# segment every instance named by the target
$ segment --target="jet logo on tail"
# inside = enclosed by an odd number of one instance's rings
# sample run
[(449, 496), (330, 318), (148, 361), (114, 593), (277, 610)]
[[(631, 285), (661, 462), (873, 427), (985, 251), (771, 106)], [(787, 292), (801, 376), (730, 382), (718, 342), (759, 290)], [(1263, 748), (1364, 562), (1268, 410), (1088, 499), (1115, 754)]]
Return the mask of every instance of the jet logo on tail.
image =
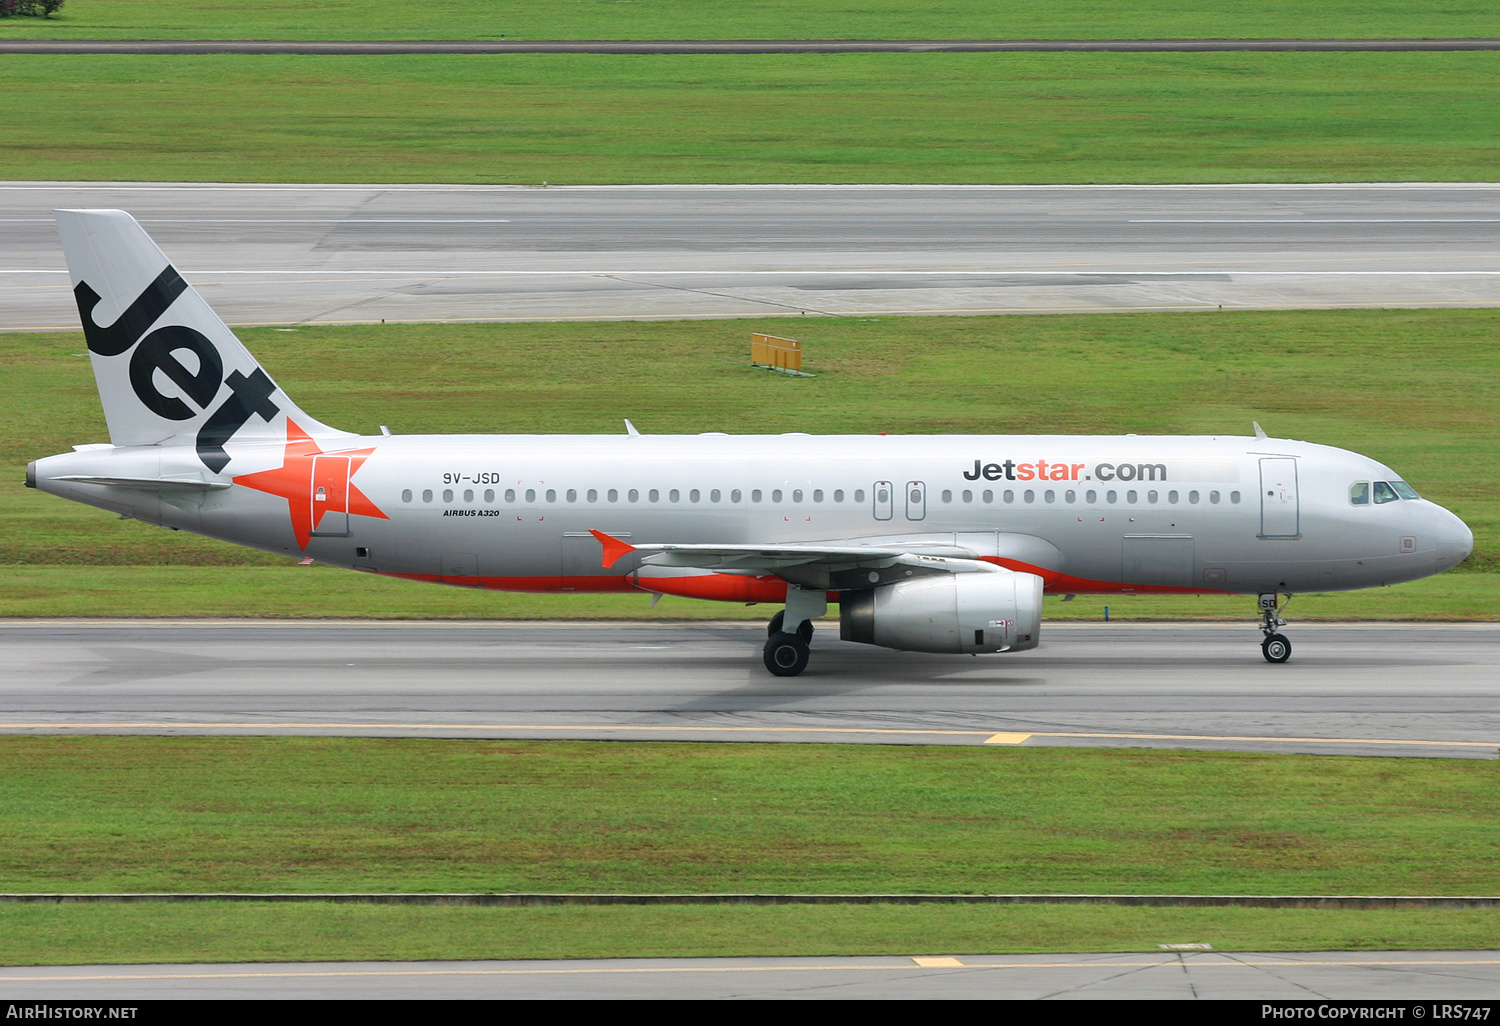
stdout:
[[(92, 313), (102, 298), (87, 282), (79, 281), (74, 291), (89, 350), (100, 357), (119, 357), (135, 346), (129, 365), (130, 386), (141, 403), (157, 416), (174, 421), (192, 420), (210, 407), (226, 384), (231, 392), (199, 428), (195, 448), (203, 464), (217, 474), (231, 461), (223, 446), (255, 414), (269, 423), (281, 410), (271, 399), (277, 385), (258, 366), (248, 375), (236, 370), (223, 377), (223, 361), (212, 341), (199, 331), (185, 325), (169, 324), (145, 333), (189, 286), (169, 264), (109, 326), (97, 325)], [(179, 396), (164, 394), (155, 384), (158, 370), (198, 407), (196, 411)], [(179, 357), (179, 353), (192, 353), (196, 367), (191, 367)]]

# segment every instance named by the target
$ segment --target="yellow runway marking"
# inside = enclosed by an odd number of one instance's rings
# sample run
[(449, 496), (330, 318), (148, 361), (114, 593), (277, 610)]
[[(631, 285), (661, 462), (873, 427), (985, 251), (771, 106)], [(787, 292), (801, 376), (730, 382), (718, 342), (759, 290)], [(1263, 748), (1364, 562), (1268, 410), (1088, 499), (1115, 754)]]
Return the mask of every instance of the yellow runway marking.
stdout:
[[(1068, 969), (1169, 968), (1178, 972), (1186, 965), (1194, 969), (1319, 967), (1358, 968), (1500, 966), (1500, 959), (1448, 960), (1250, 960), (1221, 956), (1207, 956), (1215, 960), (1182, 959), (1175, 955), (1149, 961), (1121, 961), (1105, 959), (1065, 962), (963, 962), (950, 958), (913, 958), (913, 964), (845, 964), (738, 966), (674, 966), (415, 970), (335, 970), (278, 972), (164, 973), (15, 976), (0, 974), (0, 983), (145, 980), (284, 979), (358, 977), (480, 976), (681, 973), (824, 971), (883, 971), (957, 967), (968, 969)], [(923, 965), (923, 961), (945, 963), (941, 966)]]
[(825, 727), (550, 724), (482, 724), (299, 722), (265, 723), (243, 722), (22, 722), (0, 723), (0, 730), (67, 730), (71, 731), (124, 730), (251, 730), (255, 731), (320, 730), (386, 731), (395, 730), (449, 731), (624, 732), (685, 734), (784, 734), (982, 737), (984, 744), (1019, 745), (1032, 738), (1056, 738), (1260, 743), (1273, 744), (1307, 743), (1337, 745), (1379, 745), (1433, 747), (1486, 748), (1500, 750), (1500, 741), (1208, 735), (1183, 735), (1156, 733), (1058, 732), (997, 732), (990, 730), (915, 728), (847, 728)]

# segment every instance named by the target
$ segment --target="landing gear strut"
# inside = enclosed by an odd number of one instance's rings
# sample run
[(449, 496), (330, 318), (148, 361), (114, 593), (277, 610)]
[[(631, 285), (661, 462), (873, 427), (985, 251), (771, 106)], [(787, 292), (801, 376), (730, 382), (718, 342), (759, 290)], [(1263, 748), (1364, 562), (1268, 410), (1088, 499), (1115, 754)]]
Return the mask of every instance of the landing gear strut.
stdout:
[[(767, 631), (769, 636), (774, 637), (777, 633), (782, 633), (785, 620), (785, 612), (781, 611), (775, 614), (768, 623)], [(795, 632), (804, 642), (810, 642), (814, 629), (811, 620), (804, 620)]]
[[(1262, 617), (1261, 629), (1264, 636), (1261, 646), (1264, 658), (1270, 663), (1284, 663), (1289, 659), (1292, 647), (1290, 641), (1285, 636), (1278, 632), (1278, 628), (1286, 625), (1286, 621), (1279, 617), (1277, 592), (1259, 595), (1259, 606)], [(1288, 595), (1287, 602), (1292, 596)]]

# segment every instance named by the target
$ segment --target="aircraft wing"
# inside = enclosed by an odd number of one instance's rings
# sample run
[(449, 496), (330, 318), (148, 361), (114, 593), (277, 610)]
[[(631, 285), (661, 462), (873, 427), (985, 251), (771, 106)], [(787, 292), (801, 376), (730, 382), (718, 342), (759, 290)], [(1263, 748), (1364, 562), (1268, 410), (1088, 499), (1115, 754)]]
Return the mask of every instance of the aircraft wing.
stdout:
[(973, 553), (961, 547), (916, 541), (910, 544), (861, 545), (852, 543), (774, 545), (694, 544), (652, 544), (632, 545), (595, 531), (604, 548), (603, 563), (607, 568), (632, 551), (641, 557), (642, 566), (692, 568), (721, 573), (757, 576), (771, 574), (804, 588), (830, 590), (866, 589), (912, 577), (939, 574), (1004, 572), (1000, 567), (975, 559)]

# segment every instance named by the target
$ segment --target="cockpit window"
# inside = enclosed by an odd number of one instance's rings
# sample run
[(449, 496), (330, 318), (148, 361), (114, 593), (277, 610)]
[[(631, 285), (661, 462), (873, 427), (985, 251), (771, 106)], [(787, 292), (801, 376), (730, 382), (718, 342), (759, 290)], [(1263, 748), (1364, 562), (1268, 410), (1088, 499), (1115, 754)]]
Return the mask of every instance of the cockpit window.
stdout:
[(1360, 481), (1353, 484), (1350, 489), (1350, 503), (1356, 505), (1363, 505), (1369, 503), (1369, 482)]
[(1381, 504), (1393, 501), (1397, 501), (1400, 497), (1392, 486), (1388, 482), (1380, 481), (1374, 482), (1374, 500), (1376, 504)]
[(1404, 481), (1397, 480), (1389, 483), (1401, 498), (1406, 499), (1417, 499), (1421, 497)]

